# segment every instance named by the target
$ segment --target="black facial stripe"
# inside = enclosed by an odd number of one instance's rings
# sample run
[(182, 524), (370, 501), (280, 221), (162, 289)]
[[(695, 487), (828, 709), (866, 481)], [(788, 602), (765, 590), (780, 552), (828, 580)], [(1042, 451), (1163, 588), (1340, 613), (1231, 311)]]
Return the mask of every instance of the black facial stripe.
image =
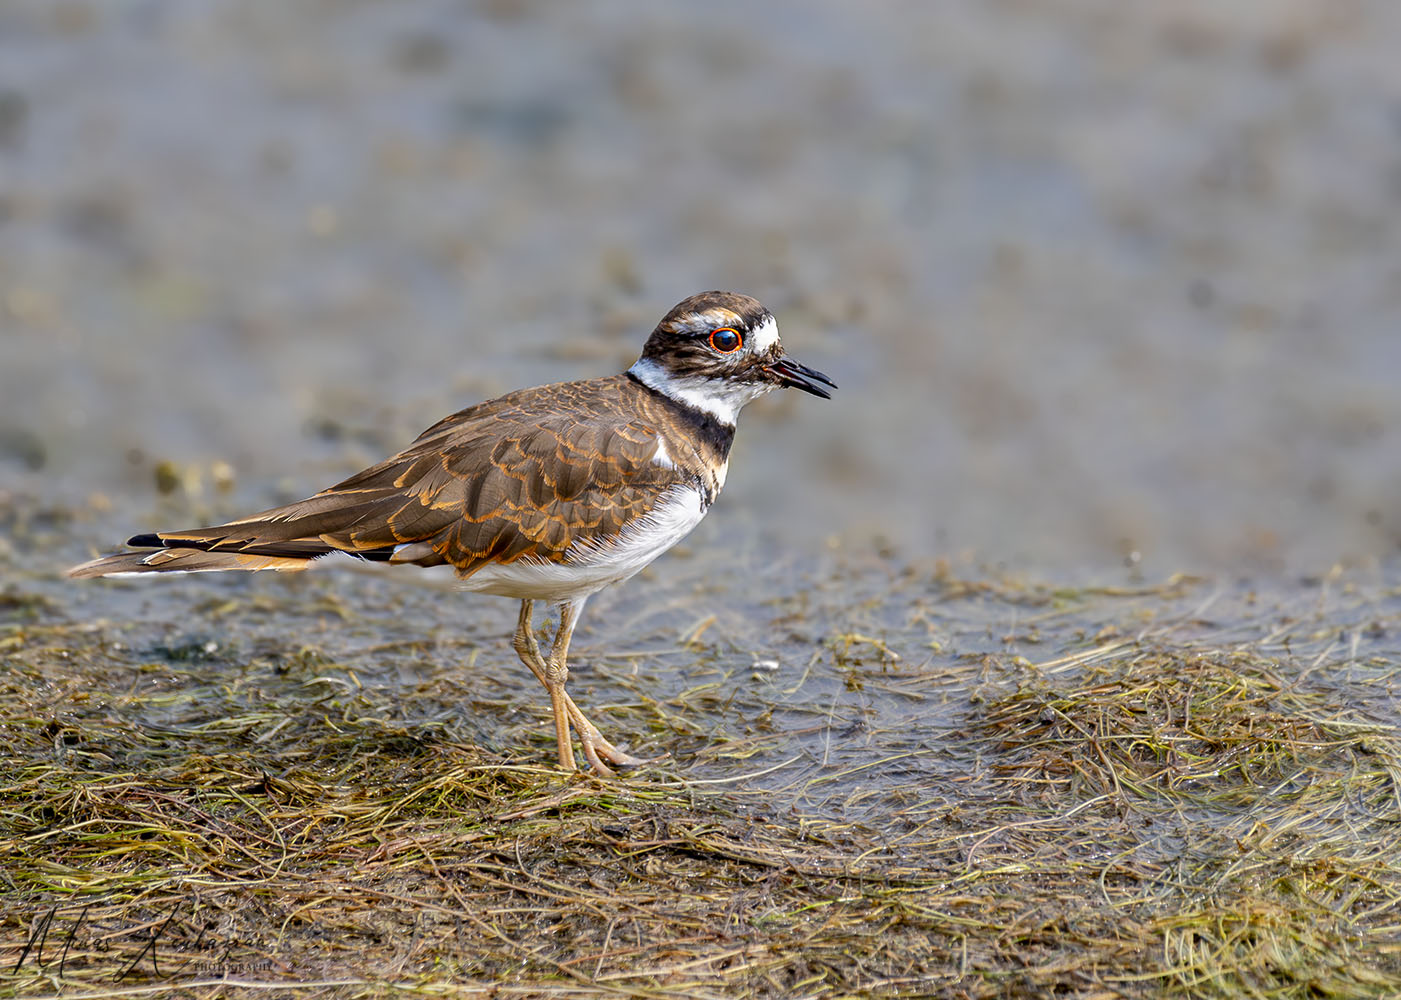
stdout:
[(674, 334), (663, 337), (654, 336), (643, 356), (660, 359), (665, 357), (665, 365), (670, 371), (681, 374), (691, 371), (699, 372), (711, 369), (715, 361), (715, 353), (709, 343), (710, 330), (700, 333)]

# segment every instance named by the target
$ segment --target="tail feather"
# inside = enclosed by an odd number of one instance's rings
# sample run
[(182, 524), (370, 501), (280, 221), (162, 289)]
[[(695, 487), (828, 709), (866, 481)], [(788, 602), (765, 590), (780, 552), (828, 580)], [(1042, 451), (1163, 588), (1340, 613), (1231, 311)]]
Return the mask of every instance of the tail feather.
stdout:
[(261, 571), (266, 570), (296, 571), (307, 568), (313, 560), (334, 551), (335, 547), (320, 538), (297, 538), (261, 537), (251, 524), (236, 524), (199, 529), (141, 534), (130, 538), (127, 544), (148, 551), (127, 552), (104, 556), (74, 567), (67, 572), (68, 577), (81, 578), (163, 572)]
[(249, 529), (227, 525), (211, 528), (143, 534), (128, 539), (127, 545), (139, 548), (176, 549), (282, 557), (298, 559), (313, 559), (337, 550), (337, 547), (320, 538), (299, 538), (289, 539), (269, 538)]
[(315, 558), (281, 556), (252, 553), (210, 551), (193, 548), (169, 547), (152, 551), (119, 553), (98, 558), (69, 569), (66, 574), (72, 578), (90, 578), (103, 576), (163, 572), (205, 572), (235, 570), (250, 571), (272, 570), (293, 571), (307, 569)]
[[(372, 561), (411, 561), (395, 557), (406, 541), (393, 530), (393, 517), (410, 502), (400, 495), (401, 483), (370, 489), (355, 486), (363, 476), (381, 471), (378, 466), (336, 487), (292, 504), (266, 510), (252, 516), (216, 526), (135, 535), (126, 544), (147, 551), (119, 553), (98, 558), (69, 569), (68, 576), (78, 578), (161, 572), (296, 570), (306, 569), (314, 559), (338, 551)], [(442, 563), (443, 557), (435, 549), (416, 546), (412, 560), (424, 564)], [(354, 528), (364, 522), (372, 528), (364, 538), (356, 535)]]

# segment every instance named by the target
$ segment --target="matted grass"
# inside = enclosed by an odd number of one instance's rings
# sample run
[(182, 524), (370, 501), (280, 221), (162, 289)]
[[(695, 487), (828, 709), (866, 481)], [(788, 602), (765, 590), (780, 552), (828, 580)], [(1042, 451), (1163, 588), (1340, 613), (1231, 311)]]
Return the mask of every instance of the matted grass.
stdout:
[[(0, 996), (300, 997), (465, 996), (1001, 996), (1386, 997), (1401, 991), (1401, 734), (1385, 721), (1401, 665), (1383, 651), (1401, 624), (1395, 592), (1331, 603), (1312, 615), (1234, 612), (1206, 624), (1191, 583), (1134, 592), (1067, 591), (895, 573), (838, 619), (820, 592), (780, 601), (761, 625), (806, 651), (806, 666), (773, 672), (755, 651), (752, 679), (722, 652), (753, 637), (690, 622), (669, 641), (696, 677), (665, 692), (624, 670), (611, 671), (597, 715), (609, 731), (676, 747), (677, 757), (615, 781), (553, 772), (539, 696), (522, 713), (486, 686), (462, 692), (462, 650), (409, 645), (405, 662), (436, 664), (424, 680), (362, 685), (357, 667), (297, 638), (253, 637), (231, 650), (167, 627), (69, 623), (42, 598), (12, 589), (0, 638)], [(830, 681), (820, 700), (795, 701), (809, 675)], [(863, 711), (825, 710), (828, 691), (848, 692)], [(389, 641), (358, 652), (362, 664), (388, 656)]]

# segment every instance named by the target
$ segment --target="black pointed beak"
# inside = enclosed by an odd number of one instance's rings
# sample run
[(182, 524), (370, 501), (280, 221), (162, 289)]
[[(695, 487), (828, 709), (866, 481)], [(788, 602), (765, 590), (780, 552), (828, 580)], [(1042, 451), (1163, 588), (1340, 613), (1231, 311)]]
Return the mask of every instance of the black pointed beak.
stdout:
[(836, 385), (829, 377), (790, 358), (785, 357), (765, 366), (765, 370), (782, 386), (797, 388), (820, 397), (830, 399), (830, 394), (817, 383), (836, 389)]

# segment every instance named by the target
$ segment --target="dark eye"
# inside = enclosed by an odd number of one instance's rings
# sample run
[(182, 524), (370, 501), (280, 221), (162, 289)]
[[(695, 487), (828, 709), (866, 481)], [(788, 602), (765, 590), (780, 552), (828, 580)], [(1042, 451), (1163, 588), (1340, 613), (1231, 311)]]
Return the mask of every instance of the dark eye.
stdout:
[(732, 328), (720, 328), (711, 332), (709, 340), (710, 346), (718, 352), (724, 354), (732, 353), (741, 347), (743, 342), (740, 334)]

